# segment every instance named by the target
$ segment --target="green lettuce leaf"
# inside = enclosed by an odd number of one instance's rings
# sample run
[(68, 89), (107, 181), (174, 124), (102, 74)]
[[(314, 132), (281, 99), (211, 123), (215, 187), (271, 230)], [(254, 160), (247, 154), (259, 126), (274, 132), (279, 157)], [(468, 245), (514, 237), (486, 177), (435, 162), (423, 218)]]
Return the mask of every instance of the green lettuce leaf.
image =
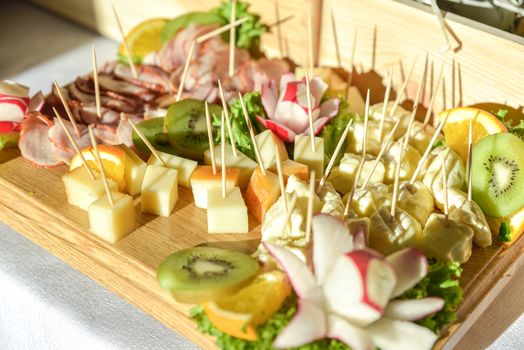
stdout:
[[(236, 100), (230, 107), (230, 115), (235, 142), (237, 149), (251, 159), (255, 160), (255, 154), (241, 106), (240, 101)], [(251, 92), (244, 95), (243, 99), (255, 132), (256, 134), (262, 130), (256, 118), (257, 115), (264, 116), (265, 114), (261, 101), (261, 96), (260, 92)], [(212, 125), (219, 130), (220, 128), (220, 116), (213, 116)], [(221, 135), (218, 131), (215, 136), (215, 144), (219, 144)], [(226, 128), (226, 139), (230, 144), (231, 142)]]
[(498, 240), (502, 242), (510, 242), (511, 240), (510, 230), (509, 226), (506, 222), (502, 222), (500, 225), (498, 235)]
[[(246, 2), (240, 1), (236, 1), (236, 10), (235, 17), (239, 19), (247, 17), (248, 19), (240, 25), (236, 27), (236, 46), (249, 51), (253, 57), (257, 57), (261, 56), (260, 43), (261, 36), (268, 31), (269, 27), (261, 22), (259, 16), (249, 12), (250, 5)], [(232, 1), (222, 1), (220, 5), (211, 11), (214, 14), (222, 18), (225, 23), (230, 23), (230, 20), (232, 8)], [(229, 42), (229, 31), (224, 33), (222, 37), (224, 41)]]
[[(342, 97), (338, 97), (341, 101), (339, 108), (339, 112), (329, 123), (325, 125), (320, 135), (324, 141), (324, 163), (326, 167), (332, 157), (338, 142), (344, 131), (349, 121), (354, 118), (354, 115), (347, 110), (348, 106), (347, 102)], [(338, 165), (342, 157), (347, 146), (347, 140), (344, 140), (341, 150), (338, 154), (334, 166)]]
[(419, 321), (417, 323), (439, 334), (443, 328), (456, 320), (456, 311), (463, 298), (463, 291), (459, 284), (459, 278), (462, 272), (460, 264), (451, 262), (447, 263), (438, 262), (430, 260), (428, 273), (416, 286), (405, 292), (402, 298), (407, 299), (419, 299), (427, 297), (442, 297), (445, 303), (442, 310)]

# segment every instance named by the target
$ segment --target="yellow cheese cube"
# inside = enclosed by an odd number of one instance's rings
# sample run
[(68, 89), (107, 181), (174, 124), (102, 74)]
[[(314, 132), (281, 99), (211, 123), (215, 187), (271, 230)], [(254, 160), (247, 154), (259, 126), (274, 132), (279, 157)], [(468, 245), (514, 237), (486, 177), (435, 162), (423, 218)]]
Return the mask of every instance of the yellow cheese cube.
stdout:
[(309, 135), (298, 135), (295, 137), (294, 160), (297, 162), (307, 165), (310, 171), (315, 170), (315, 179), (319, 179), (322, 177), (324, 168), (324, 148), (323, 139), (315, 136), (314, 140), (316, 148), (315, 152), (312, 151), (310, 137)]
[[(177, 170), (178, 176), (178, 184), (186, 188), (190, 188), (190, 179), (192, 174), (196, 168), (198, 164), (196, 161), (169, 154), (168, 153), (158, 152), (160, 156), (167, 164), (168, 168)], [(148, 165), (164, 166), (154, 155), (151, 155), (148, 161)]]
[(280, 189), (278, 176), (274, 174), (270, 171), (266, 171), (265, 176), (258, 167), (253, 173), (245, 194), (245, 201), (249, 211), (261, 224), (265, 217), (267, 212), (274, 203), (276, 202), (280, 195)]
[(112, 192), (113, 205), (111, 205), (107, 195), (104, 195), (91, 204), (88, 209), (90, 228), (91, 232), (107, 241), (114, 243), (135, 230), (137, 225), (135, 208), (133, 204), (133, 198), (129, 195), (117, 192)]
[[(207, 208), (208, 197), (208, 190), (212, 188), (221, 188), (222, 181), (221, 180), (222, 176), (221, 172), (221, 168), (217, 167), (217, 173), (213, 174), (212, 166), (198, 166), (191, 176), (191, 186), (194, 198), (195, 205), (200, 208)], [(228, 168), (226, 174), (226, 190), (231, 191), (237, 184), (240, 172), (237, 168)]]
[(148, 165), (146, 171), (142, 188), (142, 212), (143, 212), (166, 217), (170, 215), (178, 199), (177, 170), (153, 165)]
[[(105, 194), (105, 189), (103, 181), (99, 175), (99, 173), (93, 170), (96, 179), (93, 180), (84, 166), (81, 166), (64, 175), (62, 179), (64, 183), (68, 202), (84, 210), (88, 210), (90, 204)], [(109, 179), (108, 180), (109, 186), (112, 191), (117, 191), (118, 187), (116, 183)]]
[[(237, 154), (236, 158), (233, 154), (233, 150), (230, 144), (225, 144), (226, 156), (226, 164), (229, 169), (231, 167), (240, 169), (240, 175), (238, 185), (241, 189), (245, 189), (249, 182), (252, 174), (254, 170), (258, 167), (257, 163), (239, 151), (237, 149)], [(219, 167), (222, 165), (221, 154), (221, 145), (216, 145), (214, 148), (214, 153), (216, 165)], [(212, 165), (211, 160), (210, 151), (209, 149), (204, 152), (204, 163), (207, 165)]]
[(146, 168), (146, 163), (133, 151), (125, 145), (120, 145), (116, 147), (118, 147), (125, 152), (125, 168), (124, 173), (126, 185), (125, 191), (132, 196), (140, 193), (145, 172)]
[(239, 188), (235, 187), (232, 191), (227, 192), (225, 197), (222, 197), (221, 188), (210, 188), (208, 194), (208, 208), (207, 212), (208, 230), (209, 233), (246, 233), (249, 231), (247, 207), (244, 202)]
[(283, 141), (269, 129), (268, 129), (255, 136), (260, 153), (261, 158), (265, 168), (267, 169), (276, 166), (276, 160), (275, 145), (276, 145), (282, 162), (288, 159), (288, 154), (285, 146)]

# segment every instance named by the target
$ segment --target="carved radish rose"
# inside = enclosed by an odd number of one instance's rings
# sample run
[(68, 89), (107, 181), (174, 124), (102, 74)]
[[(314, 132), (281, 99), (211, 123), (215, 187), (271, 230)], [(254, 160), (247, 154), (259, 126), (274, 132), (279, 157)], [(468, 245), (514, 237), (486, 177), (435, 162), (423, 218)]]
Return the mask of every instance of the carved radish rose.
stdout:
[[(262, 102), (268, 118), (257, 117), (260, 122), (267, 128), (273, 131), (283, 140), (287, 142), (293, 142), (296, 135), (309, 133), (308, 107), (307, 101), (306, 84), (305, 78), (297, 80), (295, 74), (291, 73), (286, 73), (281, 77), (280, 86), (278, 90), (273, 82), (262, 85)], [(318, 77), (310, 79), (311, 104), (314, 129), (315, 135), (321, 131), (325, 124), (329, 122), (338, 112), (340, 101), (338, 98), (332, 98), (320, 104), (321, 99), (328, 87), (329, 86)]]

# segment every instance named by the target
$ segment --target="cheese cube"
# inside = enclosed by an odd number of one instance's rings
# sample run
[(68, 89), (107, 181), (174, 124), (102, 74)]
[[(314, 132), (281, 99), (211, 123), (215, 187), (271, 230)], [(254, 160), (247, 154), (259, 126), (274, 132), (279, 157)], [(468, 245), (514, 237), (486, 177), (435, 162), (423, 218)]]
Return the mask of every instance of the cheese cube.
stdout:
[(347, 97), (348, 109), (351, 113), (358, 114), (363, 117), (365, 113), (365, 101), (356, 86), (350, 86), (348, 89)]
[[(288, 178), (293, 175), (304, 181), (309, 181), (308, 172), (308, 166), (290, 159), (288, 159), (282, 162), (282, 171), (284, 178), (285, 185), (287, 184)], [(275, 163), (275, 165), (269, 169), (274, 173), (278, 175), (278, 170)]]
[(247, 188), (245, 196), (246, 204), (250, 213), (261, 223), (262, 223), (268, 210), (278, 200), (280, 193), (279, 181), (278, 176), (267, 170), (265, 176), (259, 167), (253, 173), (251, 180)]
[[(64, 183), (68, 202), (84, 210), (88, 210), (90, 204), (91, 204), (106, 193), (103, 181), (98, 172), (93, 169), (96, 179), (93, 180), (84, 166), (80, 167), (76, 168), (63, 176), (62, 179)], [(107, 180), (111, 191), (117, 191), (119, 186), (113, 181), (109, 179)]]
[[(158, 152), (160, 156), (167, 164), (168, 168), (177, 170), (178, 176), (178, 184), (186, 188), (190, 188), (190, 179), (192, 174), (196, 168), (198, 164), (196, 161), (169, 154), (168, 153)], [(158, 160), (154, 155), (151, 155), (148, 161), (148, 165), (163, 166), (163, 163)]]
[(132, 196), (140, 193), (141, 191), (142, 184), (146, 169), (146, 164), (136, 153), (126, 146), (122, 144), (122, 145), (117, 146), (125, 152), (125, 167), (124, 174), (126, 185), (125, 191)]
[(294, 160), (307, 165), (310, 171), (315, 170), (315, 179), (319, 179), (322, 177), (324, 168), (324, 148), (323, 139), (319, 137), (314, 137), (316, 148), (315, 152), (312, 151), (310, 137), (309, 135), (298, 135), (295, 137)]
[(340, 75), (335, 72), (333, 72), (330, 77), (329, 88), (330, 95), (335, 97), (341, 95), (341, 96), (345, 96), (347, 89), (347, 83)]
[(276, 160), (275, 145), (276, 145), (282, 162), (288, 159), (288, 154), (285, 146), (283, 141), (269, 129), (268, 129), (255, 136), (260, 153), (261, 158), (265, 168), (267, 169), (276, 166)]
[(221, 188), (210, 188), (208, 194), (208, 208), (207, 212), (208, 230), (209, 233), (246, 233), (249, 231), (247, 207), (245, 205), (239, 188), (235, 187), (232, 191), (226, 193), (226, 197), (222, 197)]
[[(225, 144), (226, 156), (226, 164), (229, 169), (231, 167), (240, 169), (240, 173), (238, 185), (241, 189), (245, 189), (249, 182), (252, 174), (254, 170), (258, 167), (257, 163), (248, 157), (237, 150), (237, 154), (236, 158), (233, 154), (233, 150), (230, 144)], [(216, 145), (214, 148), (214, 153), (216, 165), (219, 167), (222, 165), (221, 154), (221, 145)], [(204, 152), (204, 163), (207, 165), (212, 165), (211, 160), (210, 151), (209, 149)]]
[(135, 230), (137, 225), (135, 208), (133, 204), (133, 198), (129, 195), (117, 192), (112, 192), (113, 205), (111, 205), (107, 195), (103, 195), (90, 205), (88, 210), (90, 227), (91, 232), (107, 241), (114, 243)]
[[(213, 174), (212, 166), (198, 166), (191, 176), (191, 186), (194, 198), (195, 205), (200, 208), (207, 208), (208, 197), (208, 190), (212, 188), (221, 188), (222, 180), (221, 168), (217, 168), (216, 174)], [(229, 193), (237, 184), (240, 172), (237, 168), (228, 168), (226, 174), (226, 189)]]
[(146, 171), (142, 188), (142, 212), (143, 212), (166, 217), (170, 215), (178, 199), (177, 170), (153, 165), (148, 165)]

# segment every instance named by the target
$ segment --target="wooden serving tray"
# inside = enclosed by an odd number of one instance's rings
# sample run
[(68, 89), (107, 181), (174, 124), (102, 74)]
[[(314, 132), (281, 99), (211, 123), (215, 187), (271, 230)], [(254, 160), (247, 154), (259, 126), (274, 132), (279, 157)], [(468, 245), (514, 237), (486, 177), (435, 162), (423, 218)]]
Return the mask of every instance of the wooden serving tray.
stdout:
[[(193, 321), (187, 316), (190, 306), (175, 302), (169, 294), (160, 288), (156, 279), (156, 268), (164, 258), (177, 250), (198, 245), (210, 245), (252, 253), (260, 241), (260, 226), (250, 217), (250, 233), (242, 235), (207, 234), (206, 210), (195, 208), (191, 191), (179, 186), (179, 198), (173, 214), (168, 219), (141, 213), (137, 204), (139, 228), (116, 244), (107, 243), (89, 232), (87, 212), (68, 204), (61, 177), (68, 169), (64, 166), (49, 169), (37, 168), (18, 155), (17, 151), (9, 150), (0, 153), (0, 219), (31, 240), (83, 273), (205, 349), (216, 349), (213, 339), (198, 332)], [(458, 321), (449, 328), (436, 345), (435, 349), (451, 349), (471, 326), (509, 280), (505, 274), (516, 262), (524, 248), (524, 239), (520, 238), (513, 246), (508, 248), (498, 243), (486, 249), (474, 248), (471, 259), (464, 265), (464, 271), (461, 281), (465, 294), (465, 299), (458, 312)]]

